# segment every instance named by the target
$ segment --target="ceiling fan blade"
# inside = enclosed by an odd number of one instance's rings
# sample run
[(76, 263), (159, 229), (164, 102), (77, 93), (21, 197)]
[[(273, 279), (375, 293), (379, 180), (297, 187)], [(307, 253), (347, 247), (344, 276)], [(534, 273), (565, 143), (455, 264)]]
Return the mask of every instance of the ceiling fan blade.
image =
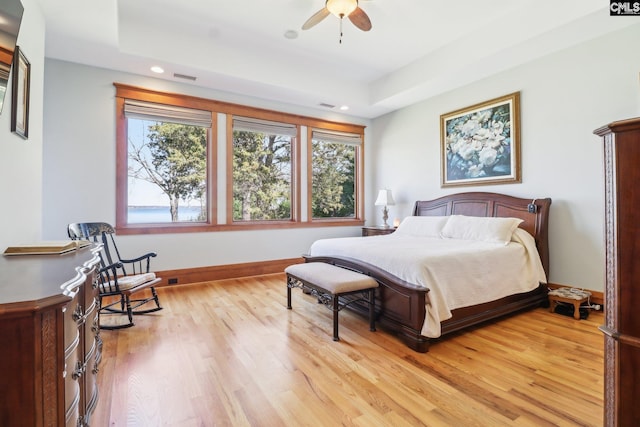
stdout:
[(313, 15), (303, 24), (302, 29), (302, 30), (306, 30), (309, 29), (314, 26), (320, 22), (330, 14), (329, 10), (325, 7), (320, 10)]
[(371, 21), (366, 13), (358, 6), (348, 17), (353, 24), (358, 28), (363, 31), (369, 31), (372, 27)]

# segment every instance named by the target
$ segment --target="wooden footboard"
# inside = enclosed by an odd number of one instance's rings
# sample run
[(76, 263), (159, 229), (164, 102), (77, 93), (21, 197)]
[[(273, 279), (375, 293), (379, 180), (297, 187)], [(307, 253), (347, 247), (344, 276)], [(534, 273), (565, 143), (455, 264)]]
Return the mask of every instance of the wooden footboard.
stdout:
[[(305, 262), (322, 262), (349, 269), (370, 276), (377, 280), (380, 285), (377, 291), (376, 323), (388, 331), (396, 333), (409, 348), (422, 353), (427, 352), (430, 343), (434, 340), (421, 335), (422, 328), (426, 313), (426, 305), (428, 301), (428, 290), (405, 281), (375, 266), (352, 259), (346, 258), (320, 256), (316, 257), (305, 256)], [(548, 302), (546, 285), (540, 284), (538, 288), (530, 292), (510, 296), (491, 302), (458, 309), (452, 311), (452, 318), (442, 322), (442, 337), (455, 332), (513, 313), (542, 306)], [(353, 304), (350, 308), (366, 316), (368, 315), (368, 306)]]
[[(376, 322), (387, 330), (395, 332), (409, 347), (418, 352), (426, 352), (428, 349), (429, 339), (421, 335), (421, 331), (424, 321), (428, 290), (405, 281), (375, 266), (349, 258), (329, 257), (320, 256), (316, 257), (305, 256), (305, 262), (323, 262), (352, 270), (372, 277), (378, 281), (379, 285), (377, 296)], [(354, 303), (352, 308), (366, 315), (368, 308)]]

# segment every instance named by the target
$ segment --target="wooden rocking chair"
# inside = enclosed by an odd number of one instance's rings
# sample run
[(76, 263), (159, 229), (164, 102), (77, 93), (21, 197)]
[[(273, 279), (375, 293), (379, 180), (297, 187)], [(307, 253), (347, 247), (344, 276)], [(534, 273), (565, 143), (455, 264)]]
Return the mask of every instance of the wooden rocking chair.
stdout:
[[(133, 326), (133, 315), (151, 313), (162, 309), (154, 286), (161, 281), (150, 269), (150, 258), (157, 256), (153, 251), (133, 259), (122, 259), (114, 238), (115, 230), (110, 224), (101, 222), (93, 222), (91, 223), (73, 223), (68, 225), (68, 235), (73, 240), (88, 240), (102, 244), (104, 249), (100, 252), (101, 266), (98, 272), (98, 277), (100, 316), (114, 314), (127, 316), (129, 323), (110, 325), (99, 324), (101, 329), (119, 329)], [(136, 299), (132, 299), (132, 295), (147, 289), (151, 290), (151, 295)], [(138, 309), (142, 306), (149, 303), (155, 307)]]

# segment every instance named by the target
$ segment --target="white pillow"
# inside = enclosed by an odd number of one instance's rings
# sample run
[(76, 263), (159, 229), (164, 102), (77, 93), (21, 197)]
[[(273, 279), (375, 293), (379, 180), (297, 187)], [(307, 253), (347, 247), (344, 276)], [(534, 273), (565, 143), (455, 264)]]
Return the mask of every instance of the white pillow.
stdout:
[(459, 215), (451, 215), (441, 231), (441, 236), (445, 238), (482, 241), (499, 243), (505, 245), (510, 242), (514, 231), (523, 220), (516, 218), (488, 217), (478, 217)]
[(447, 216), (409, 216), (404, 219), (398, 227), (394, 234), (409, 235), (419, 237), (433, 237), (440, 238), (440, 234), (448, 218)]

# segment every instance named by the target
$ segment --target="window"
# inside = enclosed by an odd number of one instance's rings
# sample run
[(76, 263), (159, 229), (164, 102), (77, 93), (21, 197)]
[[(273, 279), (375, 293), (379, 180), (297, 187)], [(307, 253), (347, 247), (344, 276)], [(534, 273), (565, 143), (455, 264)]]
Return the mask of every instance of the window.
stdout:
[(312, 183), (311, 198), (311, 210), (313, 219), (331, 218), (356, 218), (358, 213), (357, 204), (357, 186), (358, 179), (357, 168), (360, 144), (362, 140), (360, 135), (331, 131), (313, 130), (311, 140), (311, 179)]
[(297, 134), (297, 126), (245, 117), (234, 117), (233, 121), (232, 168), (233, 192), (233, 221), (291, 220), (293, 216), (292, 209), (292, 161), (293, 143)]
[[(363, 175), (362, 160), (364, 126), (341, 123), (184, 95), (160, 92), (114, 83), (116, 90), (116, 230), (120, 234), (197, 232), (321, 226), (363, 225), (362, 184)], [(225, 145), (218, 145), (218, 138), (224, 138)], [(226, 123), (220, 129), (217, 123)]]
[(131, 100), (126, 100), (124, 104), (124, 112), (127, 122), (127, 179), (127, 207), (126, 220), (127, 224), (155, 224), (185, 222), (208, 222), (207, 159), (207, 150), (211, 125), (211, 112)]

